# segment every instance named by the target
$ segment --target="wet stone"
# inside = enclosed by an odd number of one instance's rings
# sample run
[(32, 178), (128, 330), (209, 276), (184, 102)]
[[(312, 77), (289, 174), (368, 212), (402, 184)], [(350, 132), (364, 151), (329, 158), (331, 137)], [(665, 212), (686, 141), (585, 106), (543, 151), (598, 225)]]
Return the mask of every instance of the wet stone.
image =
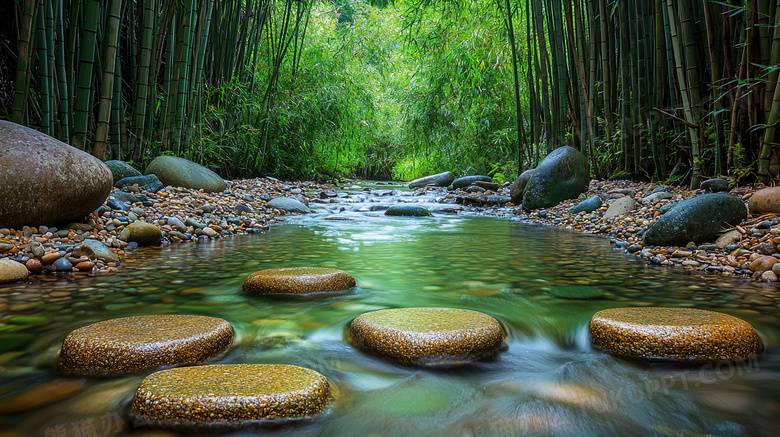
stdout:
[(594, 299), (601, 297), (606, 293), (602, 290), (594, 287), (571, 285), (566, 286), (555, 286), (550, 289), (550, 294), (563, 299), (577, 299), (581, 300)]
[(463, 365), (492, 356), (497, 353), (503, 342), (503, 332), (500, 324), (494, 317), (474, 311), (459, 309), (435, 308), (401, 308), (375, 311), (364, 314), (354, 319), (350, 325), (351, 341), (359, 348), (369, 353), (389, 359), (405, 365), (430, 367)]
[(222, 319), (201, 316), (183, 315), (153, 315), (128, 317), (108, 320), (92, 324), (72, 331), (64, 340), (59, 358), (59, 367), (62, 373), (95, 376), (109, 376), (134, 373), (167, 365), (190, 364), (198, 363), (222, 354), (232, 344), (233, 330), (230, 324)]
[(385, 210), (385, 215), (389, 216), (412, 217), (423, 217), (431, 215), (430, 211), (420, 206), (416, 205), (394, 205)]
[(250, 294), (269, 295), (294, 295), (301, 294), (344, 291), (355, 286), (356, 282), (354, 278), (343, 271), (329, 268), (295, 267), (293, 268), (285, 268), (269, 269), (256, 272), (247, 277), (242, 287), (243, 291)]
[(607, 350), (618, 356), (629, 358), (702, 362), (749, 359), (761, 352), (762, 346), (758, 335), (750, 324), (732, 316), (716, 312), (687, 308), (659, 308), (620, 308), (603, 310), (593, 316), (590, 323), (590, 329), (593, 345), (598, 348)]
[(326, 378), (318, 372), (298, 366), (262, 364), (229, 364), (169, 369), (152, 374), (142, 381), (133, 399), (130, 414), (135, 425), (175, 428), (212, 427), (238, 427), (261, 421), (309, 417), (321, 413), (330, 400), (330, 387)]

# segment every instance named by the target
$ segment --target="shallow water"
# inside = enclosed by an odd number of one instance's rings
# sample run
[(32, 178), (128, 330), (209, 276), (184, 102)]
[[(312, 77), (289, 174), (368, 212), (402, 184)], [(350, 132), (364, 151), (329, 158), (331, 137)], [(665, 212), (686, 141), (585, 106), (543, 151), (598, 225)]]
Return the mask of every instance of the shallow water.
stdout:
[[(775, 347), (780, 336), (780, 296), (774, 287), (726, 277), (692, 275), (684, 271), (648, 266), (612, 248), (606, 239), (519, 223), (514, 220), (467, 215), (436, 215), (431, 218), (388, 218), (369, 207), (399, 201), (429, 203), (434, 199), (405, 195), (400, 198), (360, 196), (348, 205), (314, 205), (320, 213), (293, 219), (266, 234), (146, 251), (124, 264), (118, 274), (2, 288), (0, 294), (7, 301), (0, 338), (5, 345), (0, 353), (0, 393), (15, 393), (40, 383), (66, 379), (57, 375), (55, 366), (59, 345), (70, 330), (102, 319), (141, 314), (199, 314), (225, 318), (233, 324), (238, 338), (230, 351), (211, 363), (278, 363), (307, 366), (327, 375), (335, 394), (328, 412), (312, 420), (259, 430), (270, 435), (408, 436), (623, 435), (776, 435), (780, 429), (780, 357)], [(747, 320), (759, 331), (769, 349), (752, 362), (711, 366), (684, 366), (627, 362), (591, 348), (586, 327), (591, 316), (601, 309), (628, 306), (694, 307), (724, 312)], [(359, 352), (343, 339), (352, 318), (375, 309), (414, 306), (467, 308), (491, 314), (505, 325), (507, 347), (496, 359), (448, 372), (404, 367)], [(159, 435), (155, 431), (134, 429), (125, 414), (142, 375), (109, 380), (75, 379), (85, 388), (68, 400), (6, 418), (8, 428), (34, 436), (120, 435)], [(357, 278), (358, 288), (340, 296), (285, 300), (242, 295), (239, 288), (245, 277), (256, 270), (292, 266), (319, 266), (343, 269)], [(585, 300), (558, 298), (559, 286), (590, 287), (574, 290), (603, 295)]]

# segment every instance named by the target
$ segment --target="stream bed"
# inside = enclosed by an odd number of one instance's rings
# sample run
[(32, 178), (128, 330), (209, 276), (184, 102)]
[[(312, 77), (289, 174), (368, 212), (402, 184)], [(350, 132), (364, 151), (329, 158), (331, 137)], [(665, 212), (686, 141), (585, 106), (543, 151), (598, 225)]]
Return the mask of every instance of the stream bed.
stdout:
[[(0, 295), (6, 302), (0, 334), (0, 396), (10, 396), (40, 384), (72, 381), (81, 386), (70, 399), (0, 418), (0, 427), (30, 436), (191, 435), (187, 432), (136, 429), (127, 419), (129, 403), (144, 374), (114, 379), (65, 378), (57, 374), (56, 361), (61, 342), (71, 330), (103, 319), (144, 314), (198, 314), (224, 318), (233, 325), (237, 338), (228, 353), (208, 363), (267, 363), (300, 365), (324, 373), (333, 388), (333, 400), (327, 412), (313, 419), (249, 430), (225, 432), (219, 435), (263, 434), (285, 436), (508, 436), (531, 435), (570, 436), (676, 436), (680, 435), (775, 436), (780, 430), (780, 358), (776, 346), (780, 337), (780, 297), (775, 286), (726, 277), (697, 275), (681, 270), (649, 266), (613, 248), (608, 239), (464, 212), (423, 218), (395, 218), (382, 215), (384, 206), (403, 201), (436, 208), (436, 198), (396, 192), (393, 196), (371, 196), (359, 190), (340, 204), (314, 205), (315, 214), (293, 217), (266, 234), (144, 250), (122, 265), (118, 273), (2, 287)], [(752, 361), (699, 366), (629, 362), (591, 348), (588, 332), (589, 317), (601, 309), (632, 306), (694, 307), (728, 313), (752, 323), (768, 346), (764, 354)], [(344, 339), (349, 322), (362, 313), (376, 309), (419, 306), (473, 309), (495, 316), (505, 327), (506, 347), (495, 359), (459, 369), (433, 370), (400, 366), (357, 350)], [(243, 281), (250, 273), (267, 268), (304, 266), (340, 268), (356, 278), (357, 288), (336, 296), (287, 299), (247, 296), (239, 292)]]

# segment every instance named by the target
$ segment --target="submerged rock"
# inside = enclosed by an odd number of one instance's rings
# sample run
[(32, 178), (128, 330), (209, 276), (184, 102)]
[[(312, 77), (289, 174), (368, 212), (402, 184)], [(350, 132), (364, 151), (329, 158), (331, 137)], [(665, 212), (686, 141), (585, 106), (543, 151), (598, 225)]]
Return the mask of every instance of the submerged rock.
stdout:
[(553, 207), (564, 200), (576, 198), (587, 189), (590, 181), (589, 166), (587, 158), (577, 150), (568, 146), (562, 146), (548, 155), (537, 168), (524, 190), (522, 206), (527, 210)]
[(13, 123), (0, 120), (0, 196), (0, 227), (16, 227), (58, 224), (79, 219), (97, 209), (106, 199), (111, 191), (112, 175), (108, 167), (95, 157), (35, 130)]
[(248, 276), (241, 287), (243, 291), (250, 294), (273, 295), (285, 295), (343, 291), (356, 286), (356, 280), (344, 271), (327, 268), (295, 267), (293, 268), (282, 268), (261, 270)]
[(479, 181), (487, 182), (491, 182), (492, 178), (488, 176), (478, 175), (472, 176), (466, 176), (455, 179), (452, 183), (452, 187), (456, 189), (461, 188), (465, 188)]
[(210, 427), (239, 427), (244, 424), (263, 420), (290, 419), (312, 416), (321, 413), (330, 400), (330, 387), (326, 378), (318, 372), (298, 366), (265, 364), (227, 364), (169, 369), (152, 374), (141, 382), (132, 401), (130, 416), (136, 425), (148, 425), (177, 428)]
[(740, 198), (726, 193), (714, 193), (710, 194), (704, 194), (681, 202), (671, 210), (659, 217), (657, 221), (649, 226), (644, 234), (643, 243), (648, 246), (665, 245), (684, 245), (692, 241), (697, 243), (714, 241), (722, 229), (736, 225), (746, 218), (747, 212), (744, 204)]
[(455, 177), (453, 173), (449, 171), (442, 173), (424, 177), (413, 180), (409, 184), (410, 189), (422, 188), (428, 185), (435, 185), (441, 187), (447, 187), (451, 185), (454, 181)]
[(181, 187), (198, 190), (202, 189), (206, 192), (220, 192), (226, 190), (226, 183), (219, 175), (205, 167), (191, 161), (182, 158), (170, 156), (159, 156), (150, 163), (145, 172), (146, 175), (155, 174), (163, 184), (177, 187)]
[(58, 364), (61, 371), (68, 374), (99, 376), (108, 376), (134, 373), (166, 365), (193, 364), (201, 362), (221, 354), (233, 343), (233, 327), (225, 320), (211, 317), (187, 315), (151, 315), (128, 317), (108, 320), (92, 324), (72, 331), (63, 342)]
[(425, 208), (421, 206), (413, 205), (393, 205), (386, 210), (384, 214), (388, 216), (418, 217), (431, 216), (431, 213)]
[(760, 339), (751, 325), (740, 319), (721, 313), (696, 309), (678, 308), (620, 308), (600, 311), (593, 316), (590, 323), (590, 329), (593, 345), (598, 348), (607, 350), (616, 355), (631, 358), (654, 359), (664, 359), (699, 362), (708, 362), (722, 360), (739, 360), (748, 359), (758, 354), (762, 349)]
[(503, 343), (503, 333), (500, 323), (491, 316), (474, 311), (459, 309), (433, 308), (401, 308), (375, 311), (364, 314), (354, 319), (350, 325), (351, 339), (357, 347), (365, 351), (406, 365), (421, 366), (449, 366), (465, 364), (494, 355)]

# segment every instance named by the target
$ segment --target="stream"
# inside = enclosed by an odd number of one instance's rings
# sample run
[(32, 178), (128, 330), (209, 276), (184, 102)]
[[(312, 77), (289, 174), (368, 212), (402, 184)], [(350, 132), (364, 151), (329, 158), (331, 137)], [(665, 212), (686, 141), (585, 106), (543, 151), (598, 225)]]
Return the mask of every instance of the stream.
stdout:
[[(230, 352), (208, 363), (259, 363), (292, 364), (314, 369), (328, 377), (334, 396), (328, 412), (312, 419), (251, 430), (225, 432), (219, 435), (267, 434), (277, 436), (620, 436), (775, 436), (780, 430), (780, 358), (776, 346), (780, 337), (780, 297), (775, 286), (715, 275), (701, 276), (683, 270), (649, 266), (613, 247), (608, 239), (522, 223), (507, 217), (487, 217), (468, 211), (423, 218), (385, 217), (382, 210), (396, 202), (418, 203), (436, 211), (438, 195), (416, 196), (406, 190), (379, 197), (358, 187), (338, 204), (312, 204), (315, 214), (293, 217), (264, 234), (144, 250), (122, 264), (119, 273), (4, 286), (0, 293), (8, 302), (0, 332), (0, 397), (40, 384), (69, 379), (83, 385), (74, 397), (0, 419), (0, 425), (24, 435), (49, 437), (179, 435), (192, 434), (134, 428), (127, 418), (129, 403), (144, 374), (113, 379), (67, 378), (57, 375), (56, 360), (62, 340), (73, 329), (104, 319), (143, 314), (196, 314), (224, 318), (233, 325), (237, 337)], [(629, 362), (590, 347), (588, 321), (600, 309), (631, 306), (692, 307), (729, 313), (754, 325), (768, 349), (753, 361), (700, 366)], [(416, 306), (472, 309), (492, 315), (504, 325), (507, 345), (495, 359), (459, 369), (433, 370), (401, 366), (359, 351), (344, 340), (350, 321), (367, 310)], [(270, 267), (336, 267), (356, 277), (358, 287), (337, 296), (284, 299), (242, 295), (241, 284), (250, 273)], [(369, 188), (388, 190), (399, 187), (366, 183)]]

